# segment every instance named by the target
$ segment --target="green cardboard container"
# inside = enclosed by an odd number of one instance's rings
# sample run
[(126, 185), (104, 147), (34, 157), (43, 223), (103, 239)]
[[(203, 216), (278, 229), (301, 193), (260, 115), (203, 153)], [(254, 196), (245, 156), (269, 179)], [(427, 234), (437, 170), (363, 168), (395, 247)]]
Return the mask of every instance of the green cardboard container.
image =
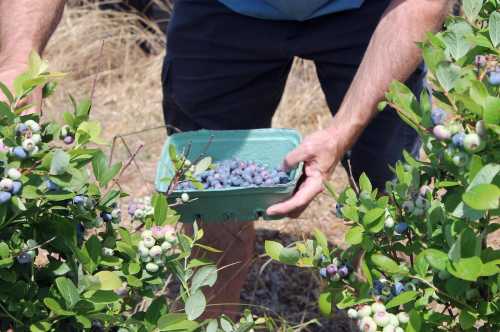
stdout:
[[(187, 158), (194, 161), (203, 151), (211, 139), (211, 141), (205, 154), (212, 157), (214, 162), (234, 158), (238, 158), (245, 161), (250, 160), (267, 164), (272, 167), (279, 167), (288, 153), (300, 144), (301, 136), (296, 130), (288, 129), (256, 129), (254, 130), (227, 130), (223, 131), (201, 130), (173, 134), (166, 140), (157, 169), (155, 184), (157, 191), (165, 193), (168, 188), (168, 183), (163, 179), (171, 177), (174, 173), (174, 168), (169, 156), (169, 145), (173, 144), (179, 153), (190, 145), (190, 152)], [(231, 221), (238, 222), (251, 221), (262, 218), (266, 220), (275, 220), (281, 218), (268, 216), (265, 212), (268, 207), (291, 197), (302, 173), (302, 164), (290, 172), (292, 180), (290, 183), (268, 187), (232, 188), (201, 190), (173, 191), (169, 197), (169, 203), (174, 203), (184, 191), (188, 193), (192, 202), (174, 207), (181, 216), (181, 222), (190, 223), (199, 220), (210, 223)]]

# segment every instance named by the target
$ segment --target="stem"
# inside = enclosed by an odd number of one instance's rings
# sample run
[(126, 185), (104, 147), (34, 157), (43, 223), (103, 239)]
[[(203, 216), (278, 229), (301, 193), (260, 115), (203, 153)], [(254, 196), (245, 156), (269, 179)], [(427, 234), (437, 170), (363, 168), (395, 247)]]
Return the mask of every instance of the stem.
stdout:
[(23, 322), (21, 321), (20, 321), (11, 314), (10, 313), (2, 304), (0, 301), (0, 309), (2, 309), (8, 317), (14, 321), (22, 326), (24, 326)]

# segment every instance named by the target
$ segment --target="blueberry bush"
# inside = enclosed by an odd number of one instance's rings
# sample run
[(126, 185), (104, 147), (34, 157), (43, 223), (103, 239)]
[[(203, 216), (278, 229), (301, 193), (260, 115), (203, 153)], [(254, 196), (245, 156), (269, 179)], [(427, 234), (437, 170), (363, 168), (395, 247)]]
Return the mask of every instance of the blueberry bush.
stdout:
[(443, 31), (428, 36), (421, 46), (427, 68), (431, 95), (427, 90), (415, 97), (408, 87), (398, 82), (392, 84), (380, 109), (392, 106), (406, 123), (418, 131), (425, 156), (419, 160), (407, 153), (392, 169), (395, 177), (382, 188), (373, 188), (367, 176), (363, 174), (355, 184), (338, 195), (326, 184), (327, 189), (337, 200), (337, 213), (349, 227), (345, 236), (346, 248), (331, 247), (322, 233), (316, 230), (314, 238), (285, 247), (276, 242), (266, 241), (266, 252), (272, 258), (283, 263), (318, 270), (324, 286), (318, 301), (321, 313), (331, 316), (339, 309), (345, 310), (361, 331), (500, 331), (500, 249), (491, 244), (491, 235), (500, 228), (498, 223), (500, 190), (499, 138), (500, 132), (500, 6), (497, 0), (463, 0), (464, 17), (451, 16), (447, 19)]
[[(90, 120), (91, 100), (77, 101), (71, 98), (72, 110), (63, 112), (64, 123), (44, 122), (41, 113), (26, 113), (33, 105), (26, 104), (35, 89), (43, 89), (43, 98), (50, 97), (63, 74), (48, 72), (48, 65), (35, 52), (29, 58), (29, 69), (15, 80), (13, 91), (0, 83), (4, 99), (0, 103), (0, 331), (175, 331), (240, 332), (276, 326), (271, 319), (254, 317), (250, 312), (245, 312), (240, 321), (234, 322), (225, 316), (209, 320), (200, 319), (208, 304), (202, 289), (215, 285), (218, 268), (210, 261), (193, 257), (193, 249), (217, 251), (201, 243), (203, 231), (195, 226), (192, 235), (183, 234), (176, 225), (178, 217), (168, 204), (165, 195), (156, 194), (151, 198), (133, 200), (128, 206), (128, 214), (132, 217), (126, 223), (122, 222), (120, 200), (128, 195), (121, 191), (119, 183), (121, 175), (129, 163), (111, 163), (102, 148), (107, 143), (100, 137), (101, 129), (100, 123)], [(181, 203), (189, 203), (189, 198), (186, 193)]]

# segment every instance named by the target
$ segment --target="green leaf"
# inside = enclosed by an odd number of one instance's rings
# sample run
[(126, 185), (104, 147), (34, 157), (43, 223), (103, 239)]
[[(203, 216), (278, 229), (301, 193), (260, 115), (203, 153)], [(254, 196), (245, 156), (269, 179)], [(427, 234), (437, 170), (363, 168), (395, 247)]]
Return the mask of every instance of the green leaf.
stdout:
[(395, 307), (399, 307), (399, 306), (407, 303), (413, 300), (417, 297), (418, 293), (419, 292), (413, 291), (406, 291), (393, 298), (386, 304), (386, 308), (389, 309)]
[(495, 11), (490, 15), (489, 22), (489, 30), (490, 38), (494, 47), (498, 47), (500, 44), (500, 12), (496, 11)]
[(63, 309), (59, 303), (55, 299), (48, 297), (43, 300), (43, 301), (46, 306), (53, 312), (57, 315), (62, 316), (71, 316), (75, 315), (75, 313)]
[(417, 255), (415, 260), (414, 269), (417, 273), (419, 275), (422, 277), (425, 277), (430, 264), (428, 262), (425, 257), (425, 256), (424, 252), (421, 252), (421, 253)]
[(481, 9), (483, 4), (483, 0), (463, 0), (463, 9), (466, 16), (469, 20), (469, 21), (474, 22), (478, 15)]
[(115, 272), (109, 271), (101, 271), (95, 274), (95, 276), (99, 279), (100, 285), (100, 289), (103, 290), (116, 290), (122, 287), (122, 282), (121, 280)]
[(275, 260), (279, 261), (280, 254), (282, 249), (284, 248), (283, 245), (277, 242), (273, 241), (266, 240), (265, 243), (265, 251), (268, 256)]
[(168, 148), (169, 156), (172, 162), (175, 163), (176, 160), (177, 162), (177, 154), (175, 145), (171, 144), (170, 144)]
[(161, 317), (158, 321), (158, 330), (161, 331), (189, 332), (194, 330), (200, 325), (193, 321), (187, 320), (187, 315), (179, 313), (170, 313)]
[(359, 216), (358, 212), (356, 208), (352, 206), (345, 206), (341, 208), (341, 210), (343, 217), (349, 220), (356, 221), (354, 222), (359, 222)]
[(361, 243), (362, 242), (364, 229), (360, 226), (357, 226), (350, 228), (347, 232), (345, 236), (345, 240), (348, 244), (352, 245), (356, 245)]
[(366, 259), (362, 259), (361, 262), (361, 269), (364, 276), (371, 287), (373, 287), (373, 278), (369, 268), (366, 262)]
[(210, 319), (207, 325), (206, 332), (217, 332), (218, 326), (218, 321), (215, 319)]
[(59, 292), (64, 300), (68, 309), (72, 309), (80, 299), (78, 290), (71, 280), (65, 277), (60, 277), (55, 280), (55, 282)]
[(325, 256), (329, 256), (328, 240), (327, 239), (324, 233), (319, 230), (320, 229), (315, 228), (314, 231), (314, 237), (317, 243), (317, 245), (321, 247), (322, 251)]
[(82, 99), (84, 100), (80, 101), (76, 107), (75, 114), (77, 117), (81, 117), (82, 118), (87, 119), (90, 112), (91, 106), (91, 100), (89, 99)]
[(447, 271), (451, 273), (454, 276), (460, 279), (471, 281), (475, 282), (480, 275), (481, 277), (482, 265), (483, 265), (481, 259), (478, 257), (472, 257), (466, 258), (461, 259), (456, 262), (449, 262), (447, 266)]
[(196, 165), (195, 164), (195, 168), (194, 175), (199, 174), (207, 170), (212, 164), (212, 158), (209, 156), (207, 156), (198, 161)]
[(300, 258), (300, 253), (297, 249), (293, 248), (286, 248), (286, 247), (281, 250), (279, 258), (279, 261), (285, 264), (292, 265), (296, 265)]
[(365, 173), (362, 173), (362, 174), (359, 179), (359, 184), (361, 191), (368, 192), (366, 193), (371, 193), (373, 189), (372, 190), (372, 185), (369, 179)]
[(472, 328), (475, 325), (476, 319), (472, 314), (465, 310), (462, 310), (460, 313), (459, 320), (460, 325), (464, 331)]
[(160, 193), (156, 193), (153, 197), (154, 217), (154, 221), (155, 225), (163, 226), (165, 224), (167, 217), (168, 205), (167, 201), (166, 196)]
[(496, 185), (492, 184), (480, 184), (468, 190), (464, 193), (462, 197), (464, 202), (470, 207), (476, 210), (487, 210), (498, 209), (499, 205), (500, 193), (500, 189)]
[(94, 303), (99, 304), (108, 304), (116, 302), (120, 300), (120, 298), (115, 292), (111, 291), (108, 291), (100, 290), (96, 292), (88, 299), (88, 300)]
[(483, 118), (486, 124), (490, 124), (499, 125), (500, 123), (500, 112), (498, 111), (500, 108), (500, 98), (491, 96), (487, 96), (484, 103), (484, 107)]
[(191, 292), (195, 292), (202, 287), (207, 286), (212, 287), (215, 283), (217, 279), (217, 267), (213, 265), (208, 266), (204, 266), (197, 270), (192, 280), (191, 287)]
[(12, 103), (14, 100), (14, 98), (8, 87), (2, 82), (0, 82), (0, 89), (6, 98), (8, 99), (9, 103)]
[(375, 208), (370, 210), (364, 215), (363, 219), (363, 223), (366, 227), (367, 226), (373, 223), (384, 215), (385, 211), (384, 209), (380, 208)]
[(409, 313), (410, 319), (405, 330), (405, 332), (421, 332), (422, 330), (422, 319), (421, 315), (416, 309), (412, 309)]
[(435, 249), (427, 249), (422, 252), (422, 254), (430, 265), (432, 267), (435, 269), (440, 270), (445, 270), (447, 264), (449, 260), (447, 254), (439, 250)]
[(62, 150), (58, 149), (53, 152), (53, 154), (50, 167), (50, 174), (53, 175), (60, 175), (64, 174), (68, 170), (70, 159), (69, 155), (65, 152)]
[(404, 271), (395, 261), (388, 257), (380, 254), (375, 254), (371, 256), (371, 261), (381, 270), (390, 274), (394, 274), (403, 273)]
[(30, 325), (30, 331), (33, 332), (46, 332), (51, 330), (52, 325), (53, 324), (47, 321), (40, 321)]
[(477, 185), (482, 184), (487, 184), (492, 183), (496, 176), (500, 171), (500, 165), (498, 164), (487, 164), (480, 169), (474, 177), (473, 179), (467, 188), (467, 190), (468, 190)]
[(460, 75), (460, 67), (457, 65), (444, 62), (439, 64), (437, 70), (436, 75), (439, 82), (446, 92), (447, 92), (453, 89), (456, 81), (457, 81)]
[(206, 306), (206, 299), (202, 291), (198, 290), (190, 295), (188, 298), (185, 304), (185, 310), (189, 320), (194, 320), (201, 316), (205, 310)]
[(318, 299), (318, 304), (319, 310), (322, 315), (329, 318), (332, 312), (332, 294), (329, 292), (324, 292), (322, 293), (321, 293)]
[(458, 60), (467, 54), (471, 47), (465, 36), (451, 32), (445, 32), (443, 39), (447, 46), (447, 49), (455, 60)]
[(122, 168), (122, 164), (123, 163), (119, 162), (112, 165), (113, 166), (107, 168), (105, 172), (103, 173), (99, 182), (102, 187), (104, 187), (119, 173)]
[(10, 255), (10, 249), (6, 242), (0, 242), (0, 257), (2, 258), (9, 257)]

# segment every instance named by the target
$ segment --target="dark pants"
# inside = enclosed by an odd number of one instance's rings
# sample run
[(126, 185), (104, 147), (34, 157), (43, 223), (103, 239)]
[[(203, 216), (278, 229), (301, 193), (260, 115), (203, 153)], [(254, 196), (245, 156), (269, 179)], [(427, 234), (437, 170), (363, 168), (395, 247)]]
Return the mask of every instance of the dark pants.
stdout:
[[(167, 53), (162, 76), (164, 87), (164, 111), (166, 123), (184, 130), (209, 129), (248, 129), (269, 127), (274, 113), (280, 101), (294, 56), (314, 60), (320, 82), (332, 114), (337, 111), (361, 61), (377, 23), (390, 1), (386, 0), (368, 1), (359, 9), (337, 13), (303, 22), (262, 20), (237, 14), (215, 0), (177, 0), (167, 34)], [(387, 110), (378, 115), (369, 125), (351, 151), (350, 158), (353, 175), (357, 179), (362, 172), (366, 172), (376, 187), (380, 187), (393, 176), (388, 167), (400, 159), (403, 148), (413, 153), (418, 149), (418, 141), (416, 133), (399, 119), (395, 111)], [(425, 73), (420, 67), (410, 78), (407, 83), (418, 96), (422, 87)]]

